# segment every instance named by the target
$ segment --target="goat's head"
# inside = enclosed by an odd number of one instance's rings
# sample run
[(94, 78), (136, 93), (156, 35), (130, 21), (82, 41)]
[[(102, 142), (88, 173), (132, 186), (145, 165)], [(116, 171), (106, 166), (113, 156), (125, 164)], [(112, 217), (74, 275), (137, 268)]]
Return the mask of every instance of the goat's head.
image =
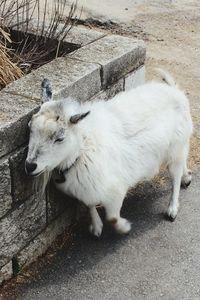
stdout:
[(39, 112), (34, 115), (29, 123), (30, 133), (29, 148), (25, 166), (26, 171), (28, 175), (36, 176), (46, 171), (50, 172), (51, 171), (62, 163), (67, 159), (74, 159), (72, 158), (79, 150), (79, 137), (77, 133), (76, 124), (82, 119), (86, 117), (89, 113), (89, 111), (82, 113), (77, 113), (80, 106), (76, 102), (69, 101), (69, 106), (64, 100), (60, 101), (52, 101), (52, 91), (50, 83), (47, 79), (44, 79), (42, 83), (42, 89), (41, 96), (42, 104)]

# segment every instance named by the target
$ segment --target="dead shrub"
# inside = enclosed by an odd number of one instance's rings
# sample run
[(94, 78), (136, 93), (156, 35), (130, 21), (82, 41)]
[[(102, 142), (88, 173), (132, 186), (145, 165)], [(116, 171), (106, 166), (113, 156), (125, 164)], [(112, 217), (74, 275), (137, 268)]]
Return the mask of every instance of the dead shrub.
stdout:
[(29, 72), (33, 69), (41, 66), (58, 56), (62, 56), (69, 52), (69, 49), (65, 48), (61, 48), (62, 43), (65, 39), (67, 35), (78, 19), (75, 14), (77, 9), (77, 2), (73, 3), (70, 8), (67, 16), (64, 14), (67, 6), (67, 0), (57, 0), (51, 6), (50, 4), (54, 1), (26, 0), (2, 0), (0, 4), (0, 88), (4, 87), (9, 83), (19, 78), (25, 73)]

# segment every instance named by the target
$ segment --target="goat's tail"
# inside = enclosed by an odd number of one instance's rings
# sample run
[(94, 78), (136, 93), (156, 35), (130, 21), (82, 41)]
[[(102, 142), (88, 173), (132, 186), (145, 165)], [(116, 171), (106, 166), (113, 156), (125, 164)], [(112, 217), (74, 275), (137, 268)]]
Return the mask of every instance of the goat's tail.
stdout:
[(169, 85), (173, 87), (177, 87), (177, 84), (171, 75), (167, 72), (162, 69), (158, 68), (155, 69), (161, 76), (162, 81)]

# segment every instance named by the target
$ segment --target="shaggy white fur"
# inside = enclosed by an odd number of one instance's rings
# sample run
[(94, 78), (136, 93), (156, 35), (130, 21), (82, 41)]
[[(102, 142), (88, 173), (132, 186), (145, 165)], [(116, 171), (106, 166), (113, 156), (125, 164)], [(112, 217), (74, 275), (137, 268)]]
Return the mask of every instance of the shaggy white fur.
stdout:
[[(56, 186), (65, 193), (72, 195), (86, 204), (90, 209), (92, 222), (89, 229), (96, 237), (101, 235), (103, 225), (95, 206), (99, 204), (104, 205), (107, 220), (111, 222), (117, 231), (121, 233), (128, 233), (131, 227), (130, 223), (120, 216), (120, 211), (128, 189), (143, 181), (153, 178), (159, 171), (161, 164), (165, 164), (168, 168), (172, 179), (173, 191), (168, 210), (168, 216), (174, 220), (178, 212), (180, 184), (187, 185), (191, 182), (191, 174), (187, 168), (187, 160), (190, 138), (193, 130), (188, 101), (183, 92), (179, 90), (171, 76), (162, 71), (163, 80), (168, 83), (150, 82), (129, 91), (122, 92), (107, 102), (101, 101), (80, 103), (70, 99), (65, 99), (58, 101), (48, 101), (42, 105), (40, 110), (32, 119), (30, 123), (30, 133), (29, 150), (26, 163), (27, 172), (32, 175), (38, 175), (45, 172), (50, 172), (55, 168), (61, 170), (65, 180)], [(50, 93), (45, 93), (47, 100)]]

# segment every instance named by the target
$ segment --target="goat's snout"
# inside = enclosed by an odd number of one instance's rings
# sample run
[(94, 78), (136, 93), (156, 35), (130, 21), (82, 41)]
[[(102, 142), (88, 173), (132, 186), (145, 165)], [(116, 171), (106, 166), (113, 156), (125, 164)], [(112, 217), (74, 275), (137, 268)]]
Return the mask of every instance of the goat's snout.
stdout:
[(32, 162), (28, 162), (26, 159), (25, 164), (25, 170), (27, 174), (31, 175), (32, 172), (36, 170), (37, 166), (37, 164)]

